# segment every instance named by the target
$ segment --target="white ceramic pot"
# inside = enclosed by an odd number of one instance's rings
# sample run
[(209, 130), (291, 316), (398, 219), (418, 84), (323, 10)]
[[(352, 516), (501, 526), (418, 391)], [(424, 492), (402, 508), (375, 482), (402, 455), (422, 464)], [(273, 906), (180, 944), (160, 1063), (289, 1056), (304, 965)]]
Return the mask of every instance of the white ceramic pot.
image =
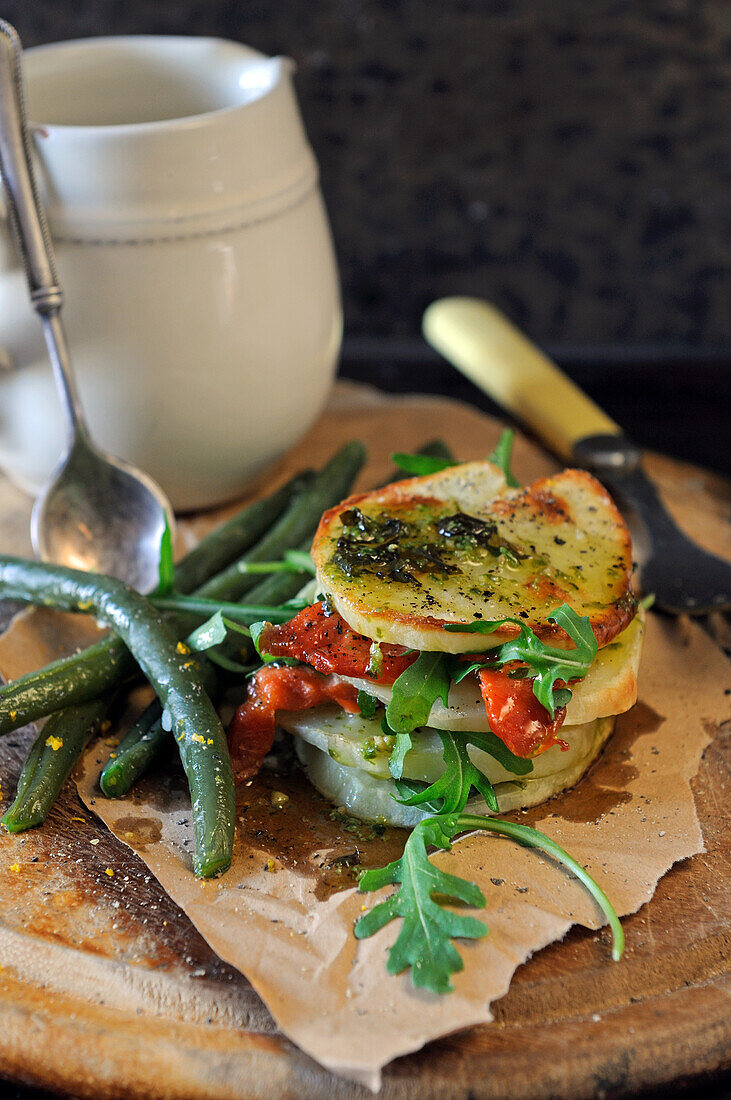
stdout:
[[(160, 483), (178, 510), (206, 507), (231, 498), (306, 431), (322, 407), (332, 380), (343, 330), (335, 261), (314, 159), (304, 133), (291, 82), (292, 63), (231, 42), (197, 38), (134, 37), (83, 40), (29, 50), (25, 56), (28, 114), (34, 131), (39, 181), (48, 212), (66, 302), (63, 313), (83, 401), (93, 434), (102, 447), (142, 467)], [(19, 483), (33, 491), (45, 481), (64, 446), (63, 424), (39, 325), (11, 242), (4, 232), (0, 260), (0, 464)]]

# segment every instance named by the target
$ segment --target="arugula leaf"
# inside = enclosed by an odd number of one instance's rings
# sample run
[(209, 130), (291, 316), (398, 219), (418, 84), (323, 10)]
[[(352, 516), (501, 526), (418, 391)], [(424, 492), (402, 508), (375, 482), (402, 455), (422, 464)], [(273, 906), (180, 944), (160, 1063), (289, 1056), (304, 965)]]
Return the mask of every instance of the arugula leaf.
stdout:
[(396, 917), (403, 917), (403, 923), (397, 939), (388, 953), (387, 971), (395, 975), (410, 966), (414, 986), (427, 988), (437, 993), (445, 993), (453, 988), (449, 975), (463, 969), (463, 961), (450, 940), (455, 937), (475, 939), (488, 935), (488, 926), (476, 918), (459, 915), (441, 907), (433, 898), (434, 894), (478, 908), (485, 908), (485, 898), (477, 886), (440, 870), (431, 863), (427, 855), (427, 844), (449, 851), (459, 819), (456, 814), (425, 819), (415, 827), (408, 838), (401, 858), (382, 869), (366, 871), (358, 884), (361, 891), (373, 891), (390, 884), (400, 884), (400, 889), (359, 919), (355, 926), (355, 935), (359, 940), (371, 936)]
[[(468, 666), (466, 671), (460, 670), (460, 677), (481, 666), (500, 667), (509, 662), (518, 661), (527, 664), (533, 673), (533, 693), (554, 719), (556, 707), (566, 703), (556, 701), (554, 686), (557, 680), (567, 681), (585, 677), (599, 649), (588, 617), (578, 616), (569, 605), (563, 604), (548, 616), (548, 620), (554, 622), (565, 630), (575, 645), (574, 649), (561, 649), (547, 645), (539, 640), (532, 630), (519, 619), (509, 618), (492, 621), (480, 621), (467, 624), (448, 624), (445, 629), (452, 632), (490, 634), (506, 623), (513, 623), (519, 627), (521, 635), (491, 650), (485, 660)], [(568, 688), (559, 688), (561, 700), (566, 701)]]
[(532, 760), (516, 756), (498, 736), (491, 731), (485, 732), (460, 731), (459, 735), (478, 749), (492, 756), (502, 767), (516, 775), (523, 776), (533, 771), (534, 764)]
[(154, 594), (161, 596), (165, 595), (172, 591), (174, 586), (174, 567), (172, 537), (172, 532), (168, 518), (166, 514), (164, 529), (160, 541), (158, 571), (158, 584)]
[(437, 731), (442, 741), (445, 771), (441, 777), (430, 785), (406, 781), (399, 777), (396, 783), (398, 795), (397, 801), (410, 806), (419, 806), (442, 813), (461, 812), (467, 804), (472, 786), (481, 794), (489, 808), (494, 812), (498, 812), (499, 808), (492, 783), (469, 757), (468, 747), (471, 743), (478, 749), (492, 756), (506, 769), (517, 775), (526, 775), (533, 771), (533, 760), (517, 757), (511, 752), (501, 739), (491, 732), (454, 731)]
[(412, 476), (425, 476), (456, 465), (453, 461), (429, 455), (397, 452), (391, 455), (391, 459), (396, 466)]
[(514, 476), (510, 469), (510, 464), (515, 433), (512, 429), (504, 429), (496, 446), (489, 456), (487, 460), (502, 468), (508, 487), (519, 487), (520, 483)]
[(414, 806), (441, 799), (440, 813), (461, 812), (466, 806), (472, 787), (476, 788), (492, 811), (498, 813), (499, 807), (492, 783), (474, 764), (469, 757), (466, 739), (458, 734), (439, 730), (439, 735), (442, 742), (445, 771), (437, 780), (424, 789), (413, 794), (409, 797), (396, 799), (405, 805)]
[(235, 673), (245, 673), (251, 670), (251, 666), (235, 660), (223, 653), (216, 652), (216, 648), (227, 640), (229, 633), (239, 634), (249, 638), (250, 634), (249, 629), (227, 617), (219, 610), (208, 620), (190, 634), (186, 640), (192, 651), (198, 652), (205, 651), (208, 660), (227, 671)]
[[(397, 733), (394, 744), (389, 760), (389, 769), (393, 778), (399, 780), (402, 776), (405, 756), (412, 747), (412, 740), (409, 733)], [(388, 726), (385, 718), (382, 723), (382, 729), (385, 735), (393, 736), (392, 732)]]
[(237, 633), (249, 638), (251, 630), (227, 617), (219, 610), (204, 623), (193, 631), (186, 640), (189, 647), (195, 651), (205, 651), (223, 643), (231, 632)]
[(567, 868), (579, 879), (599, 905), (611, 928), (613, 937), (613, 959), (618, 960), (624, 951), (624, 934), (617, 914), (605, 893), (583, 867), (551, 838), (531, 827), (493, 817), (452, 813), (426, 818), (416, 826), (408, 838), (402, 858), (381, 869), (367, 871), (360, 880), (360, 891), (373, 891), (392, 884), (400, 884), (400, 888), (357, 921), (354, 931), (357, 938), (362, 939), (374, 934), (396, 917), (404, 918), (401, 930), (388, 956), (387, 969), (390, 974), (398, 973), (410, 966), (414, 986), (427, 988), (436, 993), (446, 993), (453, 988), (449, 975), (463, 969), (462, 959), (451, 941), (454, 937), (479, 938), (489, 933), (486, 925), (476, 918), (464, 917), (442, 908), (432, 895), (482, 908), (486, 905), (484, 897), (476, 885), (438, 870), (427, 858), (427, 844), (448, 851), (454, 836), (461, 832), (482, 830), (510, 837), (522, 845), (539, 849)]
[(446, 654), (422, 651), (417, 658), (396, 680), (393, 685), (391, 698), (386, 708), (386, 719), (391, 732), (398, 733), (410, 733), (418, 727), (427, 723), (432, 706), (438, 698), (447, 706), (450, 678)]
[(357, 694), (357, 703), (361, 716), (367, 719), (373, 718), (376, 712), (379, 700), (365, 691), (359, 690)]
[[(401, 778), (393, 781), (399, 797), (396, 801), (402, 801), (414, 795), (426, 790), (429, 785), (425, 782)], [(437, 799), (433, 801), (425, 801), (419, 803), (420, 808), (424, 813), (439, 814), (441, 807), (441, 799)]]
[(304, 558), (309, 559), (310, 565), (300, 564), (298, 560), (291, 561), (287, 559), (289, 554), (303, 554), (301, 551), (285, 551), (284, 559), (273, 561), (257, 561), (253, 562), (239, 561), (236, 566), (236, 572), (246, 575), (252, 575), (282, 573), (296, 573), (305, 570), (312, 572), (313, 567), (308, 554), (304, 554)]
[(456, 832), (476, 829), (490, 831), (512, 838), (522, 845), (539, 849), (564, 866), (576, 876), (598, 904), (611, 928), (613, 939), (612, 958), (617, 962), (624, 952), (625, 940), (621, 923), (615, 909), (602, 889), (585, 868), (548, 836), (535, 828), (501, 819), (468, 814), (461, 814), (449, 836), (454, 836)]
[(193, 631), (186, 640), (191, 649), (197, 651), (203, 651), (222, 643), (227, 638), (227, 631), (221, 610), (219, 610), (204, 623)]
[(427, 723), (434, 702), (439, 698), (447, 705), (450, 682), (450, 668), (447, 654), (424, 652), (394, 681), (391, 698), (387, 704), (384, 732), (398, 735), (388, 764), (393, 778), (401, 778), (404, 758), (411, 747), (411, 731)]

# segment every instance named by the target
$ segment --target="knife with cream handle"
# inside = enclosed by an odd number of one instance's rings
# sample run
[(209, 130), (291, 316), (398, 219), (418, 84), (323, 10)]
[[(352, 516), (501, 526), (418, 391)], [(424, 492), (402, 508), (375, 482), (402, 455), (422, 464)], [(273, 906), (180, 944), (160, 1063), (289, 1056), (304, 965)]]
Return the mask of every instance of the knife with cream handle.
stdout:
[(640, 450), (625, 436), (620, 427), (491, 304), (475, 298), (455, 297), (436, 301), (424, 312), (423, 329), (427, 341), (502, 407), (529, 426), (563, 460), (592, 470), (625, 503), (631, 505), (646, 525), (653, 547), (642, 571), (643, 591), (654, 593), (656, 606), (672, 614), (703, 614), (731, 607), (731, 565), (703, 550), (681, 533), (665, 509), (653, 485), (642, 470)]

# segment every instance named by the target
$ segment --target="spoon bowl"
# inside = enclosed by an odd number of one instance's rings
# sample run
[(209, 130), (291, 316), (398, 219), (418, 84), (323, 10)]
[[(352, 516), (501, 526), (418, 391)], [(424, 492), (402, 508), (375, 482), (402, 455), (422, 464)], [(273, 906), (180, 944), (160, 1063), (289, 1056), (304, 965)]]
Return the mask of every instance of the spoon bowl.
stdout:
[(109, 455), (100, 453), (83, 438), (79, 437), (34, 505), (31, 521), (31, 538), (36, 555), (43, 560), (64, 564), (77, 569), (121, 578), (141, 592), (151, 592), (156, 586), (159, 575), (160, 548), (166, 525), (167, 501), (155, 482), (139, 470)]

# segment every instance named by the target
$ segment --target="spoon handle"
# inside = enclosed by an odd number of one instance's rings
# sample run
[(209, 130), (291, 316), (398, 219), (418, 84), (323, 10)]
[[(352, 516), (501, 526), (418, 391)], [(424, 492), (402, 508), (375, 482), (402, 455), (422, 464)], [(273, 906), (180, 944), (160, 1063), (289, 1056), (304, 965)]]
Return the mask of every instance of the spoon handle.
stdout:
[(0, 19), (0, 173), (7, 202), (10, 224), (22, 261), (29, 288), (31, 303), (41, 318), (46, 342), (57, 382), (66, 410), (70, 446), (79, 439), (87, 436), (82, 410), (72, 371), (66, 338), (59, 314), (63, 301), (63, 293), (58, 280), (55, 257), (47, 221), (40, 199), (34, 172), (30, 137), (26, 121), (21, 61), (22, 47), (16, 31), (8, 22)]
[(21, 65), (21, 45), (17, 33), (9, 23), (0, 19), (0, 170), (7, 200), (10, 224), (21, 255), (33, 305), (43, 315), (62, 306), (63, 294), (58, 282), (54, 253), (46, 218), (39, 199), (31, 156), (31, 142), (26, 124)]

